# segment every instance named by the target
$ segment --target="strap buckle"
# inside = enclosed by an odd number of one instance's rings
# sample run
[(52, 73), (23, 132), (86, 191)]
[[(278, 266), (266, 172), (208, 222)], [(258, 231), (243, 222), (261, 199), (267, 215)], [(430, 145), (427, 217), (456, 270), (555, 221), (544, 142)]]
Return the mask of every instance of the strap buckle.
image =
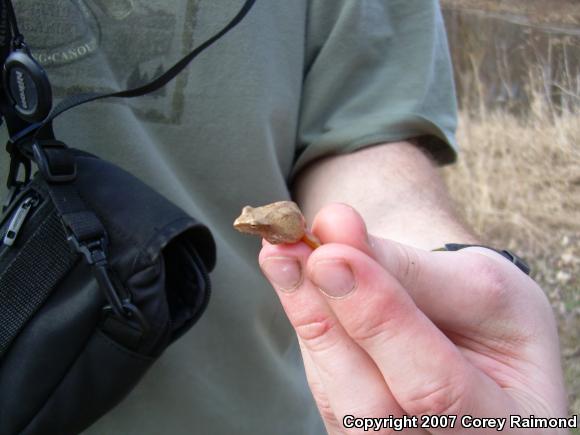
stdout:
[(116, 316), (130, 321), (136, 320), (143, 332), (149, 330), (149, 325), (140, 311), (131, 301), (129, 297), (122, 298), (111, 280), (106, 251), (106, 238), (101, 238), (84, 242), (80, 242), (72, 233), (68, 237), (68, 241), (76, 251), (84, 256), (85, 260), (91, 267), (98, 284), (109, 304), (105, 309), (110, 309)]
[[(10, 189), (14, 187), (18, 187), (27, 183), (31, 177), (31, 163), (29, 159), (21, 153), (14, 143), (8, 141), (6, 145), (6, 150), (10, 157), (9, 171), (6, 185)], [(24, 169), (23, 180), (19, 181), (20, 171), (21, 167)]]
[(531, 269), (527, 262), (520, 257), (508, 250), (502, 250), (500, 253), (507, 259), (510, 261), (523, 272), (527, 275), (530, 275)]
[(48, 182), (53, 183), (63, 183), (75, 181), (77, 174), (76, 162), (69, 149), (65, 144), (59, 141), (54, 140), (52, 141), (43, 141), (42, 145), (38, 140), (32, 144), (33, 157), (43, 178)]

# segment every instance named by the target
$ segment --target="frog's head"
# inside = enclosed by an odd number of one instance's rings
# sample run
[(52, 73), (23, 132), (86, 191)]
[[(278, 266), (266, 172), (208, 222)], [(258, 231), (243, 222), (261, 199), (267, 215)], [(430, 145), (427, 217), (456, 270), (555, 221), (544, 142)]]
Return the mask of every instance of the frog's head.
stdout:
[(274, 244), (283, 243), (295, 243), (301, 239), (304, 235), (305, 227), (305, 221), (296, 203), (289, 201), (281, 201), (259, 207), (254, 208), (247, 206), (242, 209), (242, 214), (234, 221), (234, 226), (238, 231), (261, 236), (269, 242)]
[(265, 233), (269, 232), (272, 226), (266, 215), (259, 212), (258, 208), (254, 208), (246, 205), (242, 210), (241, 214), (233, 223), (234, 228), (241, 232), (262, 236)]

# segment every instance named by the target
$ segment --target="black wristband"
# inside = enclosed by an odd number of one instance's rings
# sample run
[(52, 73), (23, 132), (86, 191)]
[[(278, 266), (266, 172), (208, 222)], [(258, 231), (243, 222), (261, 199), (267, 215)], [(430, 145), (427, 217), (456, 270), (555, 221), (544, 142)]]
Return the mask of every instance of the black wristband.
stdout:
[(472, 247), (480, 247), (484, 248), (489, 249), (498, 253), (507, 259), (520, 269), (523, 272), (529, 276), (531, 270), (527, 262), (520, 257), (511, 252), (507, 250), (499, 250), (492, 248), (488, 246), (472, 244), (467, 244), (449, 243), (444, 245), (444, 248), (437, 249), (433, 251), (457, 251), (465, 248)]

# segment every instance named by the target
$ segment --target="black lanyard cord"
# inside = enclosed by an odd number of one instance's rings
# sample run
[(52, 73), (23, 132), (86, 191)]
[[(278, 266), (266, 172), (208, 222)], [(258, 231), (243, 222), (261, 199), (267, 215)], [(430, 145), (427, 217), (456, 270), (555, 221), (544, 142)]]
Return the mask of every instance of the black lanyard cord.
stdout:
[[(32, 133), (34, 138), (44, 130), (50, 128), (52, 122), (57, 116), (70, 109), (85, 103), (110, 97), (129, 98), (141, 96), (158, 90), (170, 81), (188, 65), (191, 61), (221, 38), (243, 20), (254, 4), (256, 0), (245, 0), (245, 2), (239, 11), (229, 23), (218, 32), (197, 47), (161, 75), (152, 81), (142, 86), (117, 92), (109, 93), (84, 93), (71, 96), (65, 99), (58, 104), (43, 121), (33, 124), (19, 132), (10, 138), (11, 143), (17, 143), (22, 139), (28, 136)], [(9, 5), (11, 0), (5, 0)]]
[(6, 8), (7, 15), (6, 17), (9, 25), (10, 25), (12, 33), (12, 45), (16, 47), (21, 45), (23, 42), (23, 36), (19, 31), (16, 17), (13, 6), (11, 0), (5, 0), (4, 4)]

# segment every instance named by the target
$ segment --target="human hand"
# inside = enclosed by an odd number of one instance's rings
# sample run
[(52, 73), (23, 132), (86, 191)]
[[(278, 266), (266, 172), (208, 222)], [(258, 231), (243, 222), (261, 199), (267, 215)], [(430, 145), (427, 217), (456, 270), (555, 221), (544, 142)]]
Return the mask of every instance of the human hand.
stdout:
[[(531, 279), (497, 253), (483, 248), (469, 248), (455, 252), (427, 252), (368, 235), (361, 217), (351, 207), (335, 204), (324, 208), (316, 217), (312, 230), (324, 244), (314, 252), (304, 244), (271, 245), (264, 241), (259, 260), (262, 269), (277, 292), (287, 315), (297, 334), (310, 387), (329, 434), (364, 433), (361, 428), (345, 429), (343, 417), (350, 415), (358, 418), (373, 417), (438, 415), (507, 418), (504, 433), (559, 433), (553, 429), (510, 429), (509, 415), (545, 417), (565, 417), (567, 410), (560, 361), (557, 331), (551, 308), (541, 288)], [(467, 433), (459, 416), (453, 430), (432, 428), (412, 429), (406, 433)], [(383, 428), (379, 433), (394, 432)], [(483, 433), (482, 428), (470, 433)]]

